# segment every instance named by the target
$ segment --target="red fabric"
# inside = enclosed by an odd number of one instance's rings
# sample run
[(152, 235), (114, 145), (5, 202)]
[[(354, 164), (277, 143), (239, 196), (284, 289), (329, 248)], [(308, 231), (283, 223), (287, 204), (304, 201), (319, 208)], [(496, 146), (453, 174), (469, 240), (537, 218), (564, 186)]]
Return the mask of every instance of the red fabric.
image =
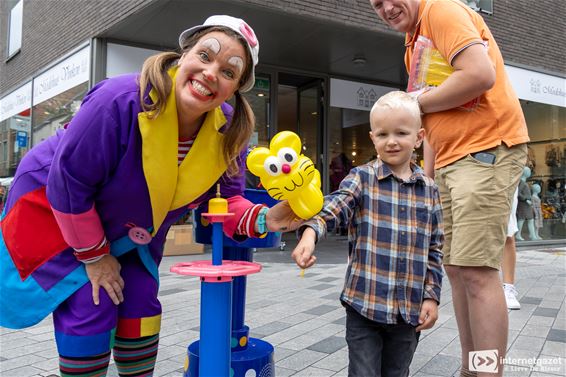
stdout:
[(227, 217), (223, 225), (224, 234), (231, 238), (233, 238), (237, 233), (237, 229), (240, 218), (241, 218), (246, 210), (255, 205), (249, 201), (241, 196), (235, 196), (227, 199), (228, 203), (228, 212), (234, 213), (234, 216)]
[(133, 338), (137, 338), (141, 337), (141, 318), (128, 319), (126, 318), (119, 318), (117, 327), (116, 336), (132, 339)]
[(70, 246), (64, 240), (47, 199), (45, 186), (41, 188), (30, 192), (21, 197), (7, 214), (0, 224), (5, 244), (23, 281), (36, 269), (51, 258)]
[(91, 259), (111, 253), (110, 252), (110, 246), (107, 242), (104, 246), (90, 250), (84, 251), (75, 251), (74, 254), (76, 258), (80, 261), (85, 261)]

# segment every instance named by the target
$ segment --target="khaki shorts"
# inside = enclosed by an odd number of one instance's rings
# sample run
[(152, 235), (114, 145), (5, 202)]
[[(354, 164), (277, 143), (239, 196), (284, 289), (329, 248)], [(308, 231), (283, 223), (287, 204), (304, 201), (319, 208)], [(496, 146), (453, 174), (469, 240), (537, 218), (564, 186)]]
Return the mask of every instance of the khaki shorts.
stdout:
[(513, 196), (526, 163), (527, 153), (526, 143), (509, 148), (503, 145), (485, 151), (497, 155), (494, 165), (479, 161), (470, 155), (435, 171), (435, 181), (439, 188), (442, 203), (445, 233), (444, 255), (443, 263), (447, 265), (466, 266), (486, 266), (496, 269), (500, 268)]

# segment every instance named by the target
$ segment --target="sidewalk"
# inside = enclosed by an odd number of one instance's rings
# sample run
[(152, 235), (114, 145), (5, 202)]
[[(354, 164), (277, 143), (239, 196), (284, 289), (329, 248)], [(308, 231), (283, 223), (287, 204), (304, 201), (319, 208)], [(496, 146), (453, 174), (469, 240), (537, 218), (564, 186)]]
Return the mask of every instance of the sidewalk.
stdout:
[[(347, 376), (347, 350), (345, 340), (345, 312), (338, 301), (346, 266), (347, 242), (344, 237), (326, 239), (320, 244), (317, 253), (318, 263), (301, 278), (298, 269), (289, 257), (293, 242), (289, 240), (285, 251), (273, 250), (260, 250), (254, 254), (254, 261), (262, 263), (263, 271), (247, 278), (246, 323), (250, 328), (250, 336), (263, 339), (275, 346), (276, 376)], [(505, 376), (566, 376), (566, 246), (543, 249), (519, 250), (517, 257), (516, 283), (522, 308), (509, 314), (509, 351), (507, 357), (512, 364), (531, 363), (506, 367)], [(169, 267), (176, 262), (198, 259), (210, 259), (210, 254), (195, 256), (165, 257), (160, 270), (161, 279), (160, 298), (164, 308), (156, 376), (181, 376), (187, 345), (198, 339), (200, 284), (196, 278), (181, 276), (169, 272)], [(52, 330), (52, 321), (50, 317), (34, 327), (19, 331), (0, 329), (0, 377), (50, 376), (58, 375), (58, 360)], [(412, 364), (411, 373), (414, 377), (435, 376), (453, 376), (460, 368), (460, 350), (457, 328), (452, 307), (449, 281), (444, 279), (439, 321), (434, 328), (423, 333)], [(108, 376), (118, 376), (115, 367), (111, 364)], [(537, 359), (553, 365), (546, 364), (531, 368)]]

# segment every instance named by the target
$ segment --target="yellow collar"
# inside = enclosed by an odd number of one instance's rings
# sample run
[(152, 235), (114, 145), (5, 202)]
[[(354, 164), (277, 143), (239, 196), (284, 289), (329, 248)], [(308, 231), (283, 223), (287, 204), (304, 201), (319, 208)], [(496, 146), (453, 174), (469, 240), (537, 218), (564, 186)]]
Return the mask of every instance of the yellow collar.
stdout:
[[(177, 71), (176, 67), (167, 71), (172, 81), (171, 91), (167, 99), (165, 110), (156, 119), (150, 119), (145, 111), (138, 114), (138, 119), (142, 142), (142, 159), (144, 173), (148, 187), (151, 203), (153, 219), (153, 234), (157, 233), (168, 212), (189, 204), (206, 192), (221, 176), (226, 170), (226, 165), (222, 153), (222, 143), (224, 135), (218, 131), (227, 122), (220, 106), (208, 112), (206, 117), (189, 152), (182, 163), (178, 167), (178, 116), (176, 107), (175, 86), (175, 78)], [(150, 98), (155, 98), (155, 92), (153, 88), (150, 93)]]

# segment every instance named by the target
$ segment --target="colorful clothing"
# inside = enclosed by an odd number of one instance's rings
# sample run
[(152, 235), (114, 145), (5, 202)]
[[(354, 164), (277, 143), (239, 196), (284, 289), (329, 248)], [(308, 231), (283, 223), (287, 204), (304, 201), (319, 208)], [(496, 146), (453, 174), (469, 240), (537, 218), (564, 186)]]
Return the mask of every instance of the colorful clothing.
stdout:
[(419, 36), (429, 39), (442, 57), (451, 66), (454, 59), (463, 49), (475, 44), (487, 45), (487, 53), (495, 68), (496, 76), (494, 87), (480, 96), (478, 106), (470, 110), (458, 108), (425, 115), (423, 119), (427, 139), (436, 154), (435, 168), (438, 169), (460, 159), (468, 154), (492, 148), (503, 143), (509, 147), (528, 142), (529, 140), (526, 124), (520, 105), (505, 71), (504, 62), (496, 42), (482, 17), (458, 0), (421, 0), (416, 30), (413, 35), (406, 34), (405, 63), (408, 71), (413, 74), (418, 71), (414, 65), (420, 64), (419, 59), (414, 58), (414, 48)]
[(412, 165), (413, 173), (409, 180), (403, 181), (394, 176), (389, 167), (379, 159), (355, 168), (344, 178), (338, 190), (327, 196), (321, 213), (306, 224), (314, 229), (319, 240), (328, 229), (349, 223), (349, 259), (344, 288), (340, 299), (366, 318), (382, 324), (397, 324), (399, 315), (407, 323), (417, 327), (422, 299), (434, 299), (439, 303), (442, 277), (442, 246), (443, 240), (442, 215), (438, 191), (432, 180), (416, 165)]
[[(139, 96), (138, 76), (125, 75), (98, 83), (85, 97), (80, 109), (67, 128), (39, 144), (24, 157), (15, 176), (1, 223), (2, 237), (0, 249), (0, 325), (13, 328), (27, 327), (37, 323), (88, 282), (84, 266), (73, 255), (74, 248), (92, 247), (105, 236), (111, 244), (111, 254), (118, 256), (133, 252), (157, 283), (158, 279), (157, 267), (162, 259), (164, 241), (170, 226), (185, 212), (214, 196), (217, 182), (221, 185), (222, 196), (229, 198), (229, 210), (236, 214), (227, 221), (224, 228), (227, 235), (233, 238), (240, 217), (252, 204), (241, 197), (244, 187), (244, 176), (228, 177), (220, 149), (224, 129), (230, 124), (232, 109), (227, 103), (209, 112), (189, 153), (179, 167), (177, 156), (178, 131), (174, 86), (168, 99), (165, 111), (153, 120), (142, 112)], [(152, 233), (151, 241), (146, 245), (134, 244), (128, 235), (132, 227), (142, 228)], [(160, 309), (130, 313), (125, 317), (136, 318), (160, 315)], [(244, 172), (245, 150), (240, 157), (240, 170)]]

